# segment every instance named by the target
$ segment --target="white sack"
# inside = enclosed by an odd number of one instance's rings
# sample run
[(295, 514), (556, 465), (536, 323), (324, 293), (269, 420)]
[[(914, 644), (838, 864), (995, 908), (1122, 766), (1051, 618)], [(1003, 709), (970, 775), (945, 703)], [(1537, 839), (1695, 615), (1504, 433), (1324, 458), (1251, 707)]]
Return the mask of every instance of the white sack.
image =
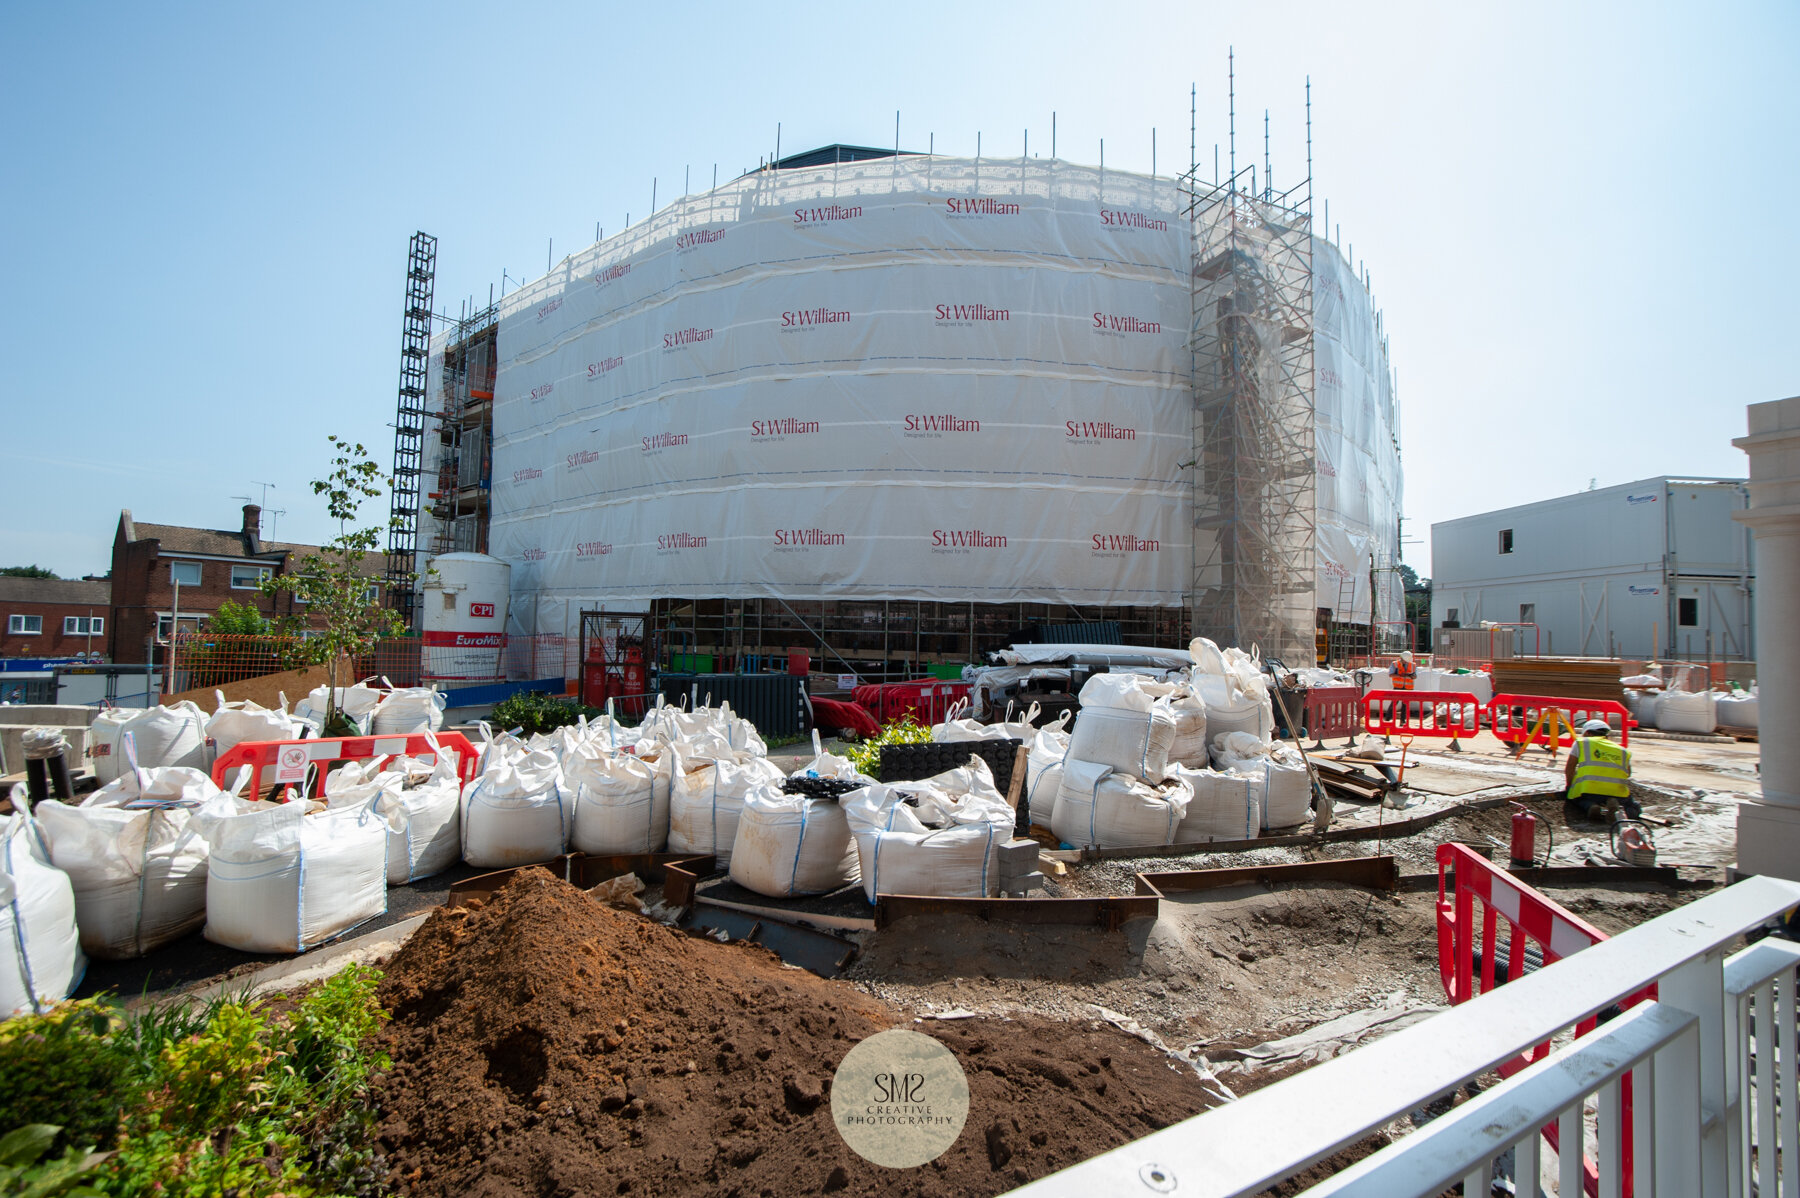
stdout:
[(1261, 691), (1241, 689), (1230, 677), (1197, 677), (1192, 684), (1204, 702), (1207, 734), (1210, 739), (1233, 732), (1247, 732), (1262, 740), (1272, 739), (1274, 730), (1273, 711), (1265, 686)]
[(270, 803), (223, 794), (203, 805), (193, 818), (193, 826), (209, 843), (205, 937), (210, 941), (243, 951), (269, 953), (302, 953), (387, 911), (387, 855), (389, 826), (371, 803), (308, 814), (306, 802)]
[[(82, 947), (91, 958), (114, 960), (137, 957), (200, 928), (206, 916), (207, 843), (189, 826), (195, 809), (221, 793), (203, 772), (182, 766), (129, 772), (76, 806), (50, 800), (35, 809), (48, 842), (52, 862), (71, 878)], [(148, 784), (140, 792), (140, 777)]]
[(1718, 695), (1715, 700), (1715, 718), (1719, 726), (1754, 729), (1759, 727), (1759, 697), (1755, 694)]
[(525, 749), (513, 738), (503, 735), (490, 743), (480, 774), (463, 788), (460, 802), (462, 858), (473, 866), (504, 868), (547, 861), (566, 852), (571, 820), (560, 765), (552, 752)]
[(1188, 784), (1194, 794), (1176, 834), (1175, 843), (1183, 844), (1254, 839), (1262, 826), (1260, 803), (1262, 788), (1245, 775), (1208, 769), (1193, 770), (1175, 766), (1170, 776)]
[(1070, 759), (1063, 763), (1062, 783), (1054, 807), (1051, 830), (1062, 842), (1075, 847), (1125, 848), (1172, 844), (1193, 795), (1188, 783), (1177, 780), (1160, 789), (1105, 765)]
[(1051, 827), (1058, 793), (1061, 788), (1064, 769), (1063, 759), (1059, 758), (1041, 771), (1031, 781), (1027, 799), (1030, 823), (1046, 829)]
[(215, 742), (215, 755), (219, 755), (242, 742), (291, 740), (300, 738), (304, 723), (287, 712), (285, 701), (277, 709), (268, 709), (252, 701), (227, 702), (222, 691), (217, 691), (217, 708), (205, 725), (205, 734)]
[(125, 768), (120, 740), (123, 727), (137, 712), (131, 709), (119, 708), (107, 708), (99, 711), (90, 725), (86, 753), (93, 773), (102, 786), (114, 781)]
[(370, 730), (376, 735), (396, 735), (435, 732), (442, 727), (447, 698), (434, 687), (397, 688), (389, 691), (374, 711)]
[(1712, 733), (1717, 726), (1716, 701), (1711, 693), (1694, 693), (1670, 690), (1663, 695), (1657, 708), (1657, 726), (1661, 731), (1701, 734)]
[(1223, 654), (1215, 642), (1203, 637), (1196, 637), (1190, 641), (1189, 652), (1193, 660), (1191, 671), (1193, 675), (1214, 675), (1223, 676), (1226, 672), (1226, 664)]
[(880, 894), (992, 897), (998, 884), (997, 855), (999, 846), (1011, 838), (1016, 816), (1003, 800), (981, 794), (954, 796), (928, 783), (910, 782), (890, 786), (879, 784), (850, 793), (840, 801), (857, 844), (861, 882), (870, 903)]
[[(370, 678), (349, 686), (336, 688), (336, 700), (338, 709), (356, 728), (360, 734), (368, 734), (374, 712), (382, 700), (383, 692), (366, 685)], [(318, 733), (322, 733), (330, 692), (330, 687), (320, 686), (312, 691), (294, 707), (294, 715), (311, 726)]]
[[(1067, 751), (1071, 735), (1061, 730), (1071, 713), (1066, 710), (1060, 720), (1039, 730), (1027, 744), (1028, 751), (1025, 793), (1032, 823), (1048, 828), (1053, 813), (1056, 791), (1060, 787), (1061, 765)], [(1047, 776), (1053, 770), (1056, 776), (1053, 783), (1047, 781)]]
[(877, 780), (859, 772), (849, 758), (824, 752), (819, 732), (815, 729), (812, 734), (815, 757), (788, 774), (789, 778), (813, 778), (830, 779), (867, 785), (874, 784)]
[(1299, 825), (1308, 818), (1311, 796), (1310, 778), (1305, 764), (1296, 751), (1284, 745), (1273, 748), (1271, 752), (1240, 756), (1228, 750), (1218, 755), (1216, 762), (1221, 768), (1248, 778), (1261, 789), (1258, 796), (1263, 830)]
[(86, 961), (79, 944), (75, 896), (70, 878), (51, 864), (38, 829), (25, 811), (14, 811), (0, 831), (0, 1017), (60, 1001), (73, 993), (85, 971)]
[(837, 802), (784, 794), (777, 785), (762, 784), (745, 796), (728, 868), (733, 881), (757, 893), (774, 897), (827, 893), (859, 879), (858, 856), (845, 813)]
[(713, 855), (719, 865), (729, 865), (739, 820), (746, 797), (759, 784), (772, 783), (778, 786), (785, 775), (765, 757), (726, 757), (689, 763), (682, 748), (671, 749), (672, 779), (669, 810), (668, 851)]
[(375, 800), (376, 809), (389, 824), (387, 876), (389, 886), (402, 885), (440, 873), (458, 861), (461, 851), (459, 808), (461, 787), (457, 772), (457, 756), (447, 749), (437, 754), (435, 764), (408, 757), (376, 759), (366, 764), (350, 762), (328, 774), (326, 799), (330, 807), (350, 806)]
[(1208, 727), (1206, 705), (1198, 690), (1190, 686), (1182, 686), (1173, 691), (1168, 700), (1169, 708), (1175, 719), (1175, 731), (1168, 755), (1170, 763), (1177, 763), (1198, 769), (1207, 763)]
[[(137, 765), (143, 768), (178, 766), (205, 770), (208, 764), (205, 744), (207, 716), (194, 702), (184, 701), (171, 705), (154, 707), (135, 714), (122, 725), (120, 740), (128, 734), (134, 743)], [(116, 767), (115, 777), (127, 767), (121, 760)]]
[(1091, 676), (1080, 691), (1081, 706), (1068, 748), (1071, 759), (1105, 765), (1148, 781), (1158, 781), (1164, 776), (1178, 721), (1166, 701), (1160, 702), (1145, 689), (1146, 679), (1129, 673), (1110, 673)]
[(605, 753), (590, 745), (564, 760), (565, 785), (573, 806), (572, 848), (581, 852), (599, 854), (661, 852), (669, 834), (669, 787), (658, 786), (655, 766), (632, 755)]

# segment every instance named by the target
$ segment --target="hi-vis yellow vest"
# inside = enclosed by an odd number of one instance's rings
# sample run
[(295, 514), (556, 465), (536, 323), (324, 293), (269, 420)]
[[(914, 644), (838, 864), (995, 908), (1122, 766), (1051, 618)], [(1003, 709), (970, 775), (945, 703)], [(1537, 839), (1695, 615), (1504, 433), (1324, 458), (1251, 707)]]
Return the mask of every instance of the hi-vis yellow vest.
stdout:
[(1602, 737), (1581, 737), (1573, 747), (1576, 758), (1575, 774), (1567, 792), (1570, 799), (1590, 796), (1624, 798), (1629, 796), (1630, 756), (1629, 750)]

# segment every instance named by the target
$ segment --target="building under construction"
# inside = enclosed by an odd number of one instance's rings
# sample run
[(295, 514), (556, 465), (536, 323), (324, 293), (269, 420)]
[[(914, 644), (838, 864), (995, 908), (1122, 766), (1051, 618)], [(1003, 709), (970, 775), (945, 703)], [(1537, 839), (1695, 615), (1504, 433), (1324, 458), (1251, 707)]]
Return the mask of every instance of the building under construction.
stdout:
[(1331, 624), (1401, 641), (1399, 422), (1385, 337), (1365, 279), (1313, 223), (1310, 179), (1278, 193), (1254, 166), (1219, 178), (1152, 176), (1041, 158), (984, 159), (828, 146), (681, 199), (435, 334), (425, 355), (417, 430), (407, 428), (407, 376), (403, 370), (401, 438), (418, 442), (414, 490), (416, 520), (391, 545), (396, 572), (448, 550), (486, 551), (512, 564), (511, 632), (580, 637), (584, 612), (619, 629), (636, 623), (663, 667), (763, 670), (809, 650), (816, 669), (875, 678), (915, 676), (1023, 638), (1178, 643), (1197, 633), (1299, 663), (1326, 645), (1318, 630)]

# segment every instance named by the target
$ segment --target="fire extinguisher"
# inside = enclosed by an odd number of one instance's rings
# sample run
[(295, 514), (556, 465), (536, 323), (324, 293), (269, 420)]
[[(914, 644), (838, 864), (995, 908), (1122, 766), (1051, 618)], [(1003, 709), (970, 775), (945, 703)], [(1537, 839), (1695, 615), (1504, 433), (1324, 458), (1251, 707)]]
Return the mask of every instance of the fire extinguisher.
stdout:
[[(1512, 866), (1516, 868), (1529, 868), (1536, 865), (1535, 838), (1538, 821), (1537, 817), (1521, 803), (1513, 802), (1514, 812), (1512, 819), (1511, 842), (1509, 852)], [(1547, 838), (1551, 834), (1546, 824)], [(1549, 858), (1547, 847), (1546, 862)]]

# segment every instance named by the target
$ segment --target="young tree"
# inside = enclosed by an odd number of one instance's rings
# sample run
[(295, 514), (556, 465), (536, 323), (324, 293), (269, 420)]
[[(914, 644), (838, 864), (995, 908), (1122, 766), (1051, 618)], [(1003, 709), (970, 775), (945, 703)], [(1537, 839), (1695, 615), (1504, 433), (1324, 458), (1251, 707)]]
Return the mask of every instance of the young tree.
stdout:
[(17, 577), (36, 579), (55, 579), (59, 577), (52, 571), (33, 564), (28, 566), (12, 566), (0, 567), (0, 576)]
[[(265, 580), (261, 585), (266, 594), (289, 592), (308, 610), (306, 615), (289, 615), (281, 621), (282, 631), (290, 635), (288, 655), (292, 663), (325, 666), (328, 698), (324, 732), (326, 736), (353, 735), (356, 730), (337, 713), (340, 663), (369, 653), (382, 638), (402, 635), (405, 626), (396, 612), (381, 606), (379, 594), (370, 594), (374, 580), (363, 572), (364, 559), (380, 546), (382, 526), (354, 527), (358, 511), (365, 499), (382, 497), (387, 481), (362, 444), (330, 436), (333, 454), (328, 477), (311, 482), (314, 493), (325, 497), (329, 516), (338, 523), (339, 534), (318, 552), (305, 555), (294, 570)], [(311, 626), (321, 620), (324, 629)]]

